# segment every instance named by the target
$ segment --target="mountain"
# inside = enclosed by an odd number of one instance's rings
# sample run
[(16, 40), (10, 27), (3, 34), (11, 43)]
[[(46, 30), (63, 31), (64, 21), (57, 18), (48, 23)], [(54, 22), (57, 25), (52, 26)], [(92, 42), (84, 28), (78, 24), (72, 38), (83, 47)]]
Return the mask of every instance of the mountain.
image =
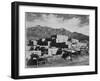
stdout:
[(86, 40), (89, 41), (89, 36), (79, 33), (75, 32), (74, 31), (71, 35), (71, 38), (78, 39), (76, 40), (82, 41)]
[(48, 38), (52, 36), (50, 35), (54, 35), (57, 34), (70, 36), (71, 34), (71, 32), (67, 30), (66, 30), (63, 28), (56, 29), (49, 27), (37, 25), (38, 26), (27, 28), (26, 30), (27, 34), (26, 32), (27, 39), (34, 39), (34, 40), (42, 38)]
[(75, 32), (71, 32), (63, 28), (55, 29), (50, 27), (37, 25), (38, 26), (32, 27), (30, 27), (26, 29), (26, 38), (29, 39), (27, 40), (32, 39), (36, 40), (42, 38), (48, 38), (52, 36), (50, 35), (57, 35), (55, 34), (65, 35), (78, 40), (80, 41), (84, 41), (85, 40), (89, 41), (89, 36), (79, 33)]

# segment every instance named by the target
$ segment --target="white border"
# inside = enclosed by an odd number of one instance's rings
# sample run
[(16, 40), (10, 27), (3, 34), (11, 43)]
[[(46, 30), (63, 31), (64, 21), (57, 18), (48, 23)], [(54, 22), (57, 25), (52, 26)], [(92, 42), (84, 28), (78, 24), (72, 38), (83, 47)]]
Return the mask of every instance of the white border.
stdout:
[[(80, 9), (64, 8), (59, 8), (47, 7), (31, 6), (20, 6), (19, 9), (19, 40), (20, 38), (19, 43), (19, 74), (20, 76), (29, 75), (33, 75), (48, 74), (63, 73), (69, 73), (80, 72), (95, 71), (95, 11), (93, 10)], [(50, 67), (46, 68), (25, 68), (25, 12), (36, 12), (51, 13), (55, 13), (70, 14), (75, 14), (90, 15), (90, 23), (89, 27), (90, 27), (89, 31), (90, 35), (90, 55), (89, 59), (90, 61), (89, 66), (79, 66), (69, 67), (71, 66), (65, 67), (56, 67), (52, 68), (54, 67), (50, 68), (52, 67), (48, 68)]]

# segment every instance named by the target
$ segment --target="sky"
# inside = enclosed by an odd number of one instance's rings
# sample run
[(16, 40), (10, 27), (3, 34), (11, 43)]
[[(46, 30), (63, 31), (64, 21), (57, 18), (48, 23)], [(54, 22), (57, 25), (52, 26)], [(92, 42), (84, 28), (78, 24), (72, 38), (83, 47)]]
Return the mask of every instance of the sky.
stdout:
[(36, 25), (45, 26), (58, 29), (59, 28), (63, 28), (72, 32), (76, 32), (81, 33), (87, 35), (89, 35), (89, 15), (84, 15), (70, 14), (62, 14), (48, 13), (39, 13), (29, 12), (25, 12), (25, 22), (26, 28), (33, 27), (38, 26)]

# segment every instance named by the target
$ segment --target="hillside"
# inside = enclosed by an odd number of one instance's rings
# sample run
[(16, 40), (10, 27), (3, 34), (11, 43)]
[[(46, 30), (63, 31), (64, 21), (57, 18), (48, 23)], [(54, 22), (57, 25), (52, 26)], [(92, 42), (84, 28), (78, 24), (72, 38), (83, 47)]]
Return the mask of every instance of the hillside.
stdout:
[(84, 35), (80, 33), (75, 32), (71, 32), (63, 28), (56, 29), (49, 27), (37, 25), (36, 27), (31, 27), (26, 29), (26, 38), (29, 39), (27, 40), (32, 39), (36, 40), (42, 38), (48, 38), (52, 36), (50, 35), (54, 35), (57, 34), (69, 36), (69, 37), (80, 40), (80, 41), (85, 40), (89, 40), (89, 36)]
[(80, 41), (86, 40), (89, 41), (89, 36), (84, 35), (80, 33), (74, 32), (71, 34), (71, 38), (78, 39)]
[(26, 32), (28, 33), (26, 33), (27, 39), (34, 39), (47, 38), (51, 37), (51, 35), (53, 35), (57, 34), (70, 36), (71, 34), (71, 32), (66, 30), (62, 28), (58, 29), (54, 29), (49, 27), (45, 27), (37, 26), (35, 27), (27, 28)]

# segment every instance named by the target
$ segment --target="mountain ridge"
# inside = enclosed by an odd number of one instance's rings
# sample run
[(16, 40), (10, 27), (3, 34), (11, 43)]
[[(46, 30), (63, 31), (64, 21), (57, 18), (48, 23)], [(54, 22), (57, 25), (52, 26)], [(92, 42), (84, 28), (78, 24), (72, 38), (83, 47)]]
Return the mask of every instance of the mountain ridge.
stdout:
[(89, 36), (87, 36), (83, 34), (75, 32), (71, 32), (63, 28), (55, 29), (50, 27), (37, 25), (38, 26), (27, 28), (26, 31), (26, 37), (28, 40), (33, 39), (33, 40), (37, 40), (41, 38), (49, 38), (53, 35), (57, 35), (57, 34), (61, 35), (65, 35), (75, 39), (82, 40), (89, 40)]

